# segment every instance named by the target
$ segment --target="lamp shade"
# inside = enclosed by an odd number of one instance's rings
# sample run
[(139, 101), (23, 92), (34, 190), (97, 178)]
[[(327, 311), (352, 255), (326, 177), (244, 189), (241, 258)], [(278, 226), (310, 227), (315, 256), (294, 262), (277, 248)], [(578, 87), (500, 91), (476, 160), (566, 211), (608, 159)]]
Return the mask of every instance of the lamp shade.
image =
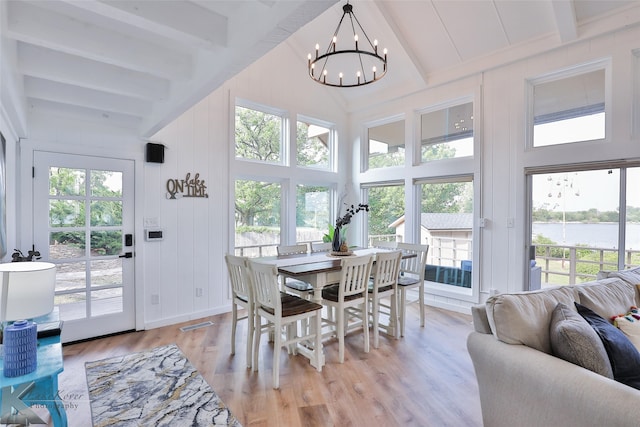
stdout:
[(56, 267), (54, 263), (40, 262), (15, 262), (11, 263), (0, 264), (0, 321), (14, 321), (20, 319), (30, 319), (48, 314), (53, 310), (56, 275)]

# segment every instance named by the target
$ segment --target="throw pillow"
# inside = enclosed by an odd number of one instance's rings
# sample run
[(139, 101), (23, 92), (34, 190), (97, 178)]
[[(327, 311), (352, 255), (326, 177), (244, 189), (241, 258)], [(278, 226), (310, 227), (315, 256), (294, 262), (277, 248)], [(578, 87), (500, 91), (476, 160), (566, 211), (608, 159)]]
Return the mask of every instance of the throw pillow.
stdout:
[(640, 311), (636, 306), (632, 306), (629, 312), (623, 315), (615, 316), (612, 318), (614, 326), (618, 327), (629, 339), (636, 348), (640, 351)]
[(606, 320), (588, 308), (576, 302), (575, 303), (578, 312), (594, 329), (601, 339), (608, 354), (612, 369), (614, 379), (633, 388), (640, 389), (640, 354), (626, 336), (618, 329)]
[(575, 364), (612, 379), (613, 375), (611, 364), (603, 344), (598, 335), (585, 319), (565, 304), (559, 302), (552, 313), (550, 325), (550, 337), (551, 347), (554, 355), (562, 359)]

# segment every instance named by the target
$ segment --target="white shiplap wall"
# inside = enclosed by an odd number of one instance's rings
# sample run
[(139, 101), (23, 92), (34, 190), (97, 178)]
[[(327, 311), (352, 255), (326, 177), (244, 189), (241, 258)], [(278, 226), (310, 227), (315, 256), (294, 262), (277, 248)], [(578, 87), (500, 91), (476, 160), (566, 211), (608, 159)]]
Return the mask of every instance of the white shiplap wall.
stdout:
[[(347, 113), (343, 100), (330, 89), (311, 82), (306, 76), (306, 63), (285, 42), (189, 110), (151, 139), (166, 145), (165, 164), (159, 165), (142, 162), (144, 142), (114, 130), (93, 128), (82, 123), (56, 123), (81, 134), (73, 136), (62, 131), (57, 135), (31, 135), (24, 145), (28, 150), (62, 146), (66, 152), (110, 152), (113, 156), (136, 159), (137, 292), (138, 327), (155, 327), (229, 310), (228, 287), (223, 255), (232, 248), (233, 212), (229, 193), (230, 172), (249, 173), (250, 169), (232, 162), (230, 155), (233, 133), (233, 105), (236, 97), (279, 108), (298, 114), (324, 119), (336, 123), (340, 138), (339, 184), (401, 178), (410, 184), (412, 178), (474, 170), (481, 187), (476, 194), (478, 215), (489, 219), (486, 229), (473, 231), (480, 237), (479, 300), (485, 299), (491, 288), (503, 292), (523, 289), (526, 202), (523, 167), (554, 163), (567, 163), (624, 158), (640, 158), (639, 134), (632, 132), (632, 113), (639, 124), (638, 100), (640, 93), (634, 82), (640, 81), (637, 51), (640, 47), (640, 28), (631, 28), (492, 69), (404, 96), (384, 105), (373, 104), (362, 111)], [(612, 103), (607, 112), (611, 119), (612, 132), (606, 142), (556, 147), (528, 152), (524, 150), (525, 120), (525, 79), (602, 58), (611, 58)], [(358, 176), (360, 140), (363, 136), (363, 124), (404, 114), (408, 139), (417, 131), (412, 121), (417, 111), (455, 98), (472, 95), (481, 108), (476, 120), (477, 137), (481, 143), (476, 159), (443, 165), (416, 166), (395, 173), (384, 171)], [(182, 179), (187, 172), (199, 173), (208, 183), (208, 199), (166, 200), (166, 179)], [(474, 299), (431, 294), (428, 299), (430, 304), (465, 311)], [(148, 243), (141, 238), (145, 218), (156, 218), (165, 235), (164, 241)], [(292, 182), (308, 179), (308, 173), (285, 169), (278, 174)], [(27, 204), (12, 214), (12, 221), (29, 214)], [(21, 198), (27, 199), (30, 193), (27, 182), (20, 188)], [(25, 224), (19, 233), (26, 242), (29, 232)], [(88, 140), (95, 142), (98, 149), (82, 146)], [(204, 297), (195, 297), (195, 289), (202, 287)], [(508, 218), (516, 220), (513, 229), (506, 226)], [(152, 295), (159, 295), (159, 304), (151, 304)], [(283, 69), (282, 63), (298, 65)], [(456, 69), (456, 77), (465, 74)]]

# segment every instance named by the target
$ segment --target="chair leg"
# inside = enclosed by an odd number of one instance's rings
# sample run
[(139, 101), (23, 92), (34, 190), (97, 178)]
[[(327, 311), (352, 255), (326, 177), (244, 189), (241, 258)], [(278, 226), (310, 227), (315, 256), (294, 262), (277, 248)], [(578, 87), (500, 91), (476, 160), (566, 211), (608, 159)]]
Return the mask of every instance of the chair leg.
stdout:
[(258, 371), (258, 359), (259, 355), (260, 339), (262, 334), (261, 317), (256, 314), (255, 317), (254, 340), (253, 349), (253, 364), (252, 362), (253, 372)]
[(400, 311), (399, 315), (400, 319), (400, 337), (404, 337), (406, 318), (406, 291), (404, 288), (400, 288)]
[(379, 348), (379, 329), (378, 331), (379, 325), (379, 300), (375, 297), (372, 302), (372, 315), (373, 343), (373, 348)]
[(235, 340), (236, 336), (237, 318), (237, 306), (234, 301), (232, 304), (232, 320), (231, 341), (231, 355), (235, 355)]
[(344, 364), (345, 342), (344, 344), (345, 338), (345, 311), (343, 307), (341, 310), (337, 310), (336, 316), (338, 317), (337, 320), (336, 333), (338, 337), (339, 345), (339, 362)]
[(322, 371), (322, 353), (323, 349), (322, 344), (322, 329), (321, 324), (322, 320), (321, 315), (322, 311), (318, 310), (314, 319), (315, 323), (315, 334), (314, 353), (314, 357), (317, 370), (320, 372)]
[(364, 337), (364, 352), (369, 354), (370, 348), (369, 325), (368, 306), (367, 299), (366, 297), (362, 305), (362, 314), (363, 312), (362, 321), (362, 325)]
[(255, 330), (254, 317), (252, 314), (252, 309), (249, 310), (247, 317), (247, 341), (246, 358), (247, 368), (250, 369), (252, 368), (252, 357), (253, 343)]
[[(272, 370), (273, 378), (273, 388), (278, 390), (279, 386), (279, 372), (280, 358), (282, 343), (282, 336), (281, 331), (282, 327), (279, 323), (274, 326), (276, 330), (274, 336), (274, 345), (273, 366)], [(289, 330), (289, 324), (286, 328)], [(287, 331), (287, 336), (289, 333)]]
[(424, 299), (424, 283), (419, 286), (419, 295), (420, 317), (420, 321), (421, 327), (425, 327), (425, 320)]
[(399, 339), (400, 334), (399, 333), (399, 320), (397, 302), (397, 291), (390, 296), (390, 316), (389, 323), (392, 328), (392, 332), (395, 339)]

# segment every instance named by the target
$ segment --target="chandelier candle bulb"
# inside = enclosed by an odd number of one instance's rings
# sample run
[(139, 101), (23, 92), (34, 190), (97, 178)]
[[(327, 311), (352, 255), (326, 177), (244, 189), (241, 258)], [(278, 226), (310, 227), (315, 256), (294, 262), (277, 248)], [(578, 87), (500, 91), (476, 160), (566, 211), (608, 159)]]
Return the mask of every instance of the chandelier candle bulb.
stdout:
[(374, 53), (376, 53), (377, 55), (378, 42), (376, 38), (374, 41)]
[(337, 51), (336, 50), (336, 44), (337, 38), (338, 37), (334, 36), (332, 42), (333, 52)]
[(318, 59), (319, 51), (319, 44), (316, 44), (315, 47), (316, 56), (316, 60)]

